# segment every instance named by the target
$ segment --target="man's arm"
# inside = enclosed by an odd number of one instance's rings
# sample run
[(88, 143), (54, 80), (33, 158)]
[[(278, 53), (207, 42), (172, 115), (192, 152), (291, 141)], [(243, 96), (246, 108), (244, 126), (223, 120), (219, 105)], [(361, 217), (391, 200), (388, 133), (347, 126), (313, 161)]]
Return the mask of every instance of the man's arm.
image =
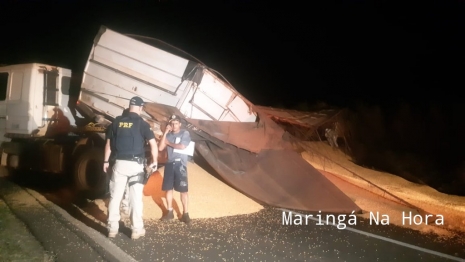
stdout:
[[(166, 128), (164, 133), (160, 142), (159, 151), (161, 151), (163, 150), (168, 146), (172, 147), (174, 149), (185, 149), (189, 144), (190, 140), (190, 136), (188, 132), (186, 131), (184, 131), (183, 136), (180, 143), (178, 144), (173, 143), (169, 142), (166, 138), (166, 136), (171, 130), (172, 129), (170, 125), (169, 124)], [(187, 138), (187, 143), (186, 144), (186, 140)], [(186, 136), (187, 133), (187, 137)]]
[[(182, 142), (178, 144), (172, 143), (167, 140), (165, 136), (164, 138), (165, 142), (165, 147), (168, 146), (169, 146), (175, 149), (185, 149), (189, 143), (187, 143), (187, 145), (183, 144)], [(162, 148), (161, 150), (163, 150)]]
[(169, 146), (175, 149), (185, 149), (186, 147), (185, 145), (180, 143), (181, 144), (177, 144), (171, 143), (168, 141), (166, 141), (167, 146)]
[(109, 166), (109, 161), (108, 163), (111, 153), (110, 139), (107, 139), (106, 141), (104, 153), (104, 162), (103, 169), (106, 173)]
[(178, 149), (183, 149), (187, 147), (188, 147), (189, 143), (190, 145), (191, 140), (190, 133), (186, 130), (185, 129), (182, 135), (180, 143), (178, 145), (182, 146), (184, 147)]
[(151, 149), (152, 163), (150, 164), (157, 164), (158, 160), (158, 147), (156, 142), (154, 138), (148, 141), (149, 144)]
[(166, 138), (167, 135), (172, 129), (171, 125), (168, 124), (166, 127), (162, 137), (160, 141), (159, 147), (159, 151), (163, 151), (166, 147), (168, 144), (168, 140)]
[(149, 124), (147, 122), (143, 121), (143, 124), (141, 132), (142, 132), (142, 135), (144, 138), (149, 144), (151, 149), (151, 153), (152, 161), (151, 165), (157, 164), (158, 158), (158, 148), (154, 133), (151, 128)]

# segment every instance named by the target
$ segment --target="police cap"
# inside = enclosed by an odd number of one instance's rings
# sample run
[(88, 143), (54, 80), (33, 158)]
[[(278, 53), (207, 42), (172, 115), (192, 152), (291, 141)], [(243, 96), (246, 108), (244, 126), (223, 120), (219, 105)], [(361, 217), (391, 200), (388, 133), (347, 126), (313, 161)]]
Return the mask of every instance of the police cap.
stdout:
[(144, 102), (140, 97), (136, 96), (132, 98), (131, 99), (129, 104), (135, 106), (143, 106), (144, 104)]

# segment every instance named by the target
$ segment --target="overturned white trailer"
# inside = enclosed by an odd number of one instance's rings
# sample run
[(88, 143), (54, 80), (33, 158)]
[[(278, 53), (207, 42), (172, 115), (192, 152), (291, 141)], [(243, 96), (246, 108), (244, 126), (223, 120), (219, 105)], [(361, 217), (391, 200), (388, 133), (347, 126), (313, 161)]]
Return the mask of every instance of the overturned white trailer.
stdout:
[(219, 121), (252, 122), (256, 121), (256, 116), (251, 110), (251, 103), (243, 97), (223, 79), (203, 64), (173, 54), (111, 30), (102, 26), (95, 39), (83, 76), (80, 99), (95, 110), (111, 116), (117, 116), (127, 107), (129, 99), (133, 96), (138, 95), (145, 101), (175, 107), (186, 117), (196, 119)]

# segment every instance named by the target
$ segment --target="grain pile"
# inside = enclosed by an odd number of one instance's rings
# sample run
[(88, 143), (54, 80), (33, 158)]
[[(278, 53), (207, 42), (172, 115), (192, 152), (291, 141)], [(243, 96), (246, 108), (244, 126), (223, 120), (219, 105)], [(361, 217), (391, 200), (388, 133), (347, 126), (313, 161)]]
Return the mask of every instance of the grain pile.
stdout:
[[(188, 162), (187, 166), (189, 183), (189, 214), (192, 219), (199, 218), (215, 218), (220, 217), (254, 213), (259, 211), (264, 207), (227, 185), (210, 174), (194, 163)], [(164, 193), (161, 189), (161, 185), (163, 177), (164, 168), (163, 167), (153, 174), (144, 189), (144, 218), (149, 219), (160, 219), (166, 205)], [(179, 193), (174, 191), (173, 208), (180, 217), (182, 214), (182, 205)]]
[[(221, 181), (213, 176), (196, 164), (189, 162), (187, 166), (189, 183), (189, 214), (191, 219), (204, 218), (215, 218), (255, 213), (263, 209), (264, 207)], [(164, 168), (160, 167), (150, 178), (144, 188), (144, 196), (143, 200), (144, 206), (144, 220), (159, 220), (166, 211), (166, 201), (164, 192), (161, 190)], [(180, 196), (178, 192), (174, 192), (173, 207), (179, 218), (182, 214), (182, 204), (180, 200)], [(107, 215), (108, 200), (104, 201), (96, 201), (95, 204)]]

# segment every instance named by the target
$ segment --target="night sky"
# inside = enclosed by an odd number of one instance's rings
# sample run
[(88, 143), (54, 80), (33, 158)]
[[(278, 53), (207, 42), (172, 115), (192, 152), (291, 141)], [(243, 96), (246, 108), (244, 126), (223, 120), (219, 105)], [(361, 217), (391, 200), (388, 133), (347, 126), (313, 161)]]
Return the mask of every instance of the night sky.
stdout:
[(93, 39), (101, 24), (120, 33), (135, 34), (157, 38), (184, 50), (196, 57), (208, 66), (220, 72), (233, 84), (235, 88), (255, 104), (274, 106), (292, 106), (302, 102), (313, 103), (319, 101), (341, 106), (345, 106), (355, 101), (378, 104), (405, 101), (429, 104), (432, 100), (439, 103), (460, 102), (461, 96), (456, 93), (464, 87), (464, 24), (465, 5), (457, 1), (438, 1), (371, 1), (302, 1), (302, 5), (289, 1), (262, 1), (143, 1), (1, 1), (0, 7), (2, 30), (0, 45), (0, 64), (10, 64), (32, 62), (42, 62), (66, 67), (78, 72), (82, 71), (90, 50)]

